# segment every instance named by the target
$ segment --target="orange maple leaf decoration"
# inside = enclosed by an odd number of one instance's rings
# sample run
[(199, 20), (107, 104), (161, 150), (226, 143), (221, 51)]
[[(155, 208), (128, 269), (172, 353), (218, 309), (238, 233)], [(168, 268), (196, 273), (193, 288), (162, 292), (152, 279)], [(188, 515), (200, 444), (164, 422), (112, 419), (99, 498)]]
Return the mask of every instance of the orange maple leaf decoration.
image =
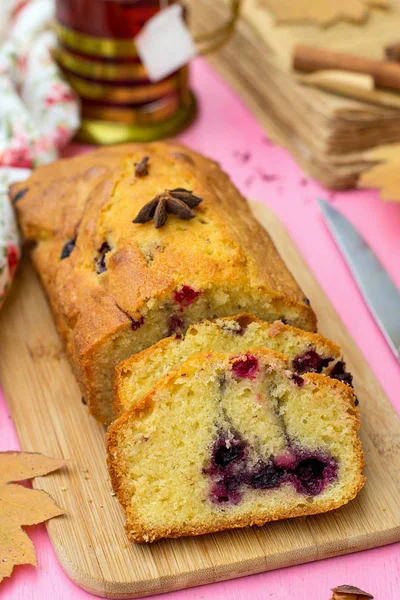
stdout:
[(290, 24), (303, 23), (311, 23), (321, 26), (326, 26), (331, 25), (341, 20), (359, 23), (365, 21), (369, 14), (370, 6), (376, 6), (382, 8), (386, 8), (390, 6), (390, 0), (279, 0), (258, 0), (259, 6), (265, 8), (273, 13), (277, 22)]
[(0, 582), (6, 577), (10, 576), (15, 565), (30, 564), (36, 566), (36, 558), (34, 546), (27, 534), (22, 530), (21, 526), (35, 525), (56, 516), (62, 515), (65, 511), (57, 506), (51, 497), (44, 491), (31, 489), (10, 482), (20, 481), (34, 477), (45, 475), (67, 464), (68, 461), (49, 458), (40, 454), (20, 452), (2, 452), (0, 456)]

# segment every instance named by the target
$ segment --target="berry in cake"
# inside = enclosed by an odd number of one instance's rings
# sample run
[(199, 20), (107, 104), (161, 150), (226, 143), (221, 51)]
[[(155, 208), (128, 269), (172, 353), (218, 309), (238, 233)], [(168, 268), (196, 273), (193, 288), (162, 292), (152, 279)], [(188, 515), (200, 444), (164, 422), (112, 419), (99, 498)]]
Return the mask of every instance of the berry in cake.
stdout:
[(169, 335), (172, 335), (184, 330), (184, 321), (182, 317), (174, 314), (169, 317), (168, 324), (168, 329)]
[(96, 274), (100, 274), (106, 271), (107, 269), (106, 263), (105, 258), (106, 260), (106, 254), (111, 251), (111, 248), (108, 242), (103, 242), (99, 250), (99, 256), (95, 259), (96, 263)]
[[(137, 542), (153, 541), (161, 538), (203, 534), (231, 528), (262, 524), (273, 520), (321, 513), (341, 506), (354, 498), (363, 485), (363, 456), (358, 435), (358, 411), (352, 389), (340, 382), (316, 373), (303, 373), (303, 384), (300, 388), (293, 379), (289, 361), (284, 356), (262, 348), (251, 348), (242, 355), (214, 353), (197, 354), (169, 373), (138, 403), (114, 422), (107, 434), (108, 464), (113, 487), (126, 512), (128, 537)], [(252, 376), (238, 377), (233, 368), (242, 360), (243, 364), (251, 363), (257, 361)]]
[(26, 194), (29, 190), (28, 188), (24, 188), (20, 190), (13, 196), (12, 201), (14, 203), (15, 203), (22, 199)]
[(302, 387), (304, 384), (304, 379), (300, 376), (294, 373), (292, 376), (292, 379), (294, 382), (298, 387)]
[(288, 448), (285, 455), (289, 453), (291, 457), (290, 461), (281, 460), (280, 456), (276, 457), (270, 457), (267, 461), (260, 459), (255, 463), (249, 460), (246, 451), (249, 445), (237, 434), (226, 433), (219, 435), (211, 453), (210, 466), (203, 471), (212, 479), (210, 497), (212, 502), (238, 502), (247, 485), (255, 489), (268, 489), (277, 488), (281, 485), (289, 483), (293, 485), (297, 492), (311, 497), (320, 494), (326, 486), (335, 481), (337, 477), (337, 462), (331, 457), (319, 451), (309, 452)]
[(131, 328), (133, 331), (137, 331), (144, 323), (145, 321), (143, 316), (138, 320), (134, 320), (136, 319), (131, 318)]
[(276, 488), (282, 483), (285, 473), (283, 469), (282, 469), (272, 462), (267, 463), (260, 461), (249, 474), (249, 484), (252, 488), (262, 490)]
[(69, 239), (64, 245), (61, 252), (60, 259), (62, 260), (69, 257), (74, 249), (75, 247), (76, 240), (74, 239)]
[(254, 356), (246, 354), (240, 355), (242, 356), (232, 358), (232, 371), (236, 377), (241, 378), (245, 378), (254, 379), (256, 376), (259, 367), (258, 363), (258, 359)]
[(345, 368), (345, 363), (342, 361), (338, 361), (332, 369), (328, 375), (333, 378), (338, 380), (350, 386), (352, 386), (353, 381), (353, 377), (351, 373), (347, 372)]
[(201, 292), (195, 290), (189, 286), (185, 285), (178, 290), (174, 292), (174, 300), (181, 306), (181, 310), (186, 307), (190, 306), (200, 294)]
[(292, 362), (292, 365), (294, 369), (298, 374), (302, 374), (308, 372), (312, 372), (321, 373), (324, 368), (328, 366), (331, 361), (335, 360), (331, 357), (323, 358), (314, 350), (309, 350), (304, 353), (295, 357)]

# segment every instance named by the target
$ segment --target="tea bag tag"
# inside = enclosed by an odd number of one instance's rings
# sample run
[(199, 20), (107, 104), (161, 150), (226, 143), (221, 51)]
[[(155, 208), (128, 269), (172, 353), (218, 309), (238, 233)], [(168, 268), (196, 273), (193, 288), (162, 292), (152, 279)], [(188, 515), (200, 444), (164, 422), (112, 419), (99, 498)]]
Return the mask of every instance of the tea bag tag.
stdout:
[(166, 77), (186, 64), (196, 55), (196, 49), (190, 33), (183, 19), (183, 7), (179, 4), (173, 4), (159, 12), (150, 19), (146, 23), (134, 40), (138, 54), (148, 73), (149, 78), (152, 82), (156, 82)]

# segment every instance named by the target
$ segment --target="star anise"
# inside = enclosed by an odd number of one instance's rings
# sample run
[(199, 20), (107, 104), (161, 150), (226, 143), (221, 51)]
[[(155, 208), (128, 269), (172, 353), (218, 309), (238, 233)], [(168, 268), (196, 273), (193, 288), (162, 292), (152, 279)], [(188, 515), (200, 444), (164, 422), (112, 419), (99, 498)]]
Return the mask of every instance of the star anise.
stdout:
[(146, 156), (138, 163), (134, 163), (135, 171), (135, 176), (138, 177), (143, 177), (148, 175), (148, 166), (149, 158), (150, 157)]
[(133, 221), (135, 223), (145, 223), (154, 218), (155, 228), (161, 228), (166, 222), (169, 214), (174, 214), (179, 218), (185, 220), (191, 219), (196, 215), (192, 209), (199, 205), (203, 199), (197, 196), (193, 195), (192, 191), (187, 190), (183, 188), (176, 188), (172, 190), (165, 190), (163, 193), (159, 194), (152, 200), (143, 206)]

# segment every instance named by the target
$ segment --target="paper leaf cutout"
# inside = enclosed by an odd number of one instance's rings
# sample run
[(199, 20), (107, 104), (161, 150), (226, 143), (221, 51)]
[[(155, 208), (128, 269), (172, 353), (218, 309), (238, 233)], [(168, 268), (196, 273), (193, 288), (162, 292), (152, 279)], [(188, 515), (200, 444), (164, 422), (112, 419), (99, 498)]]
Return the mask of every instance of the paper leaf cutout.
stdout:
[(395, 201), (400, 202), (400, 144), (390, 144), (375, 148), (363, 155), (367, 162), (375, 163), (372, 167), (361, 174), (358, 183), (358, 187), (365, 188), (379, 188), (381, 199), (385, 201)]
[(38, 453), (20, 452), (0, 452), (0, 483), (6, 483), (20, 481), (34, 477), (45, 475), (66, 465), (68, 461), (61, 459), (54, 459)]
[(27, 534), (22, 530), (20, 526), (37, 524), (64, 513), (47, 493), (41, 490), (35, 490), (18, 485), (11, 482), (44, 475), (65, 465), (68, 461), (49, 458), (39, 454), (18, 452), (5, 452), (0, 454), (0, 581), (9, 576), (15, 565), (26, 564), (36, 565), (36, 559), (34, 547)]
[(41, 490), (35, 490), (14, 484), (10, 484), (0, 486), (0, 525), (2, 522), (8, 525), (35, 525), (55, 516), (61, 515), (64, 511), (58, 508), (50, 496), (45, 492)]
[(36, 560), (35, 550), (32, 542), (26, 533), (21, 529), (14, 526), (5, 526), (1, 523), (0, 528), (0, 582), (6, 577), (10, 576), (14, 566), (25, 564), (29, 564), (35, 566), (37, 565)]
[(259, 0), (259, 5), (273, 13), (277, 22), (290, 24), (303, 23), (312, 23), (321, 26), (327, 26), (341, 20), (360, 23), (366, 20), (370, 11), (370, 6), (378, 6), (382, 8), (390, 6), (390, 0), (280, 0)]

